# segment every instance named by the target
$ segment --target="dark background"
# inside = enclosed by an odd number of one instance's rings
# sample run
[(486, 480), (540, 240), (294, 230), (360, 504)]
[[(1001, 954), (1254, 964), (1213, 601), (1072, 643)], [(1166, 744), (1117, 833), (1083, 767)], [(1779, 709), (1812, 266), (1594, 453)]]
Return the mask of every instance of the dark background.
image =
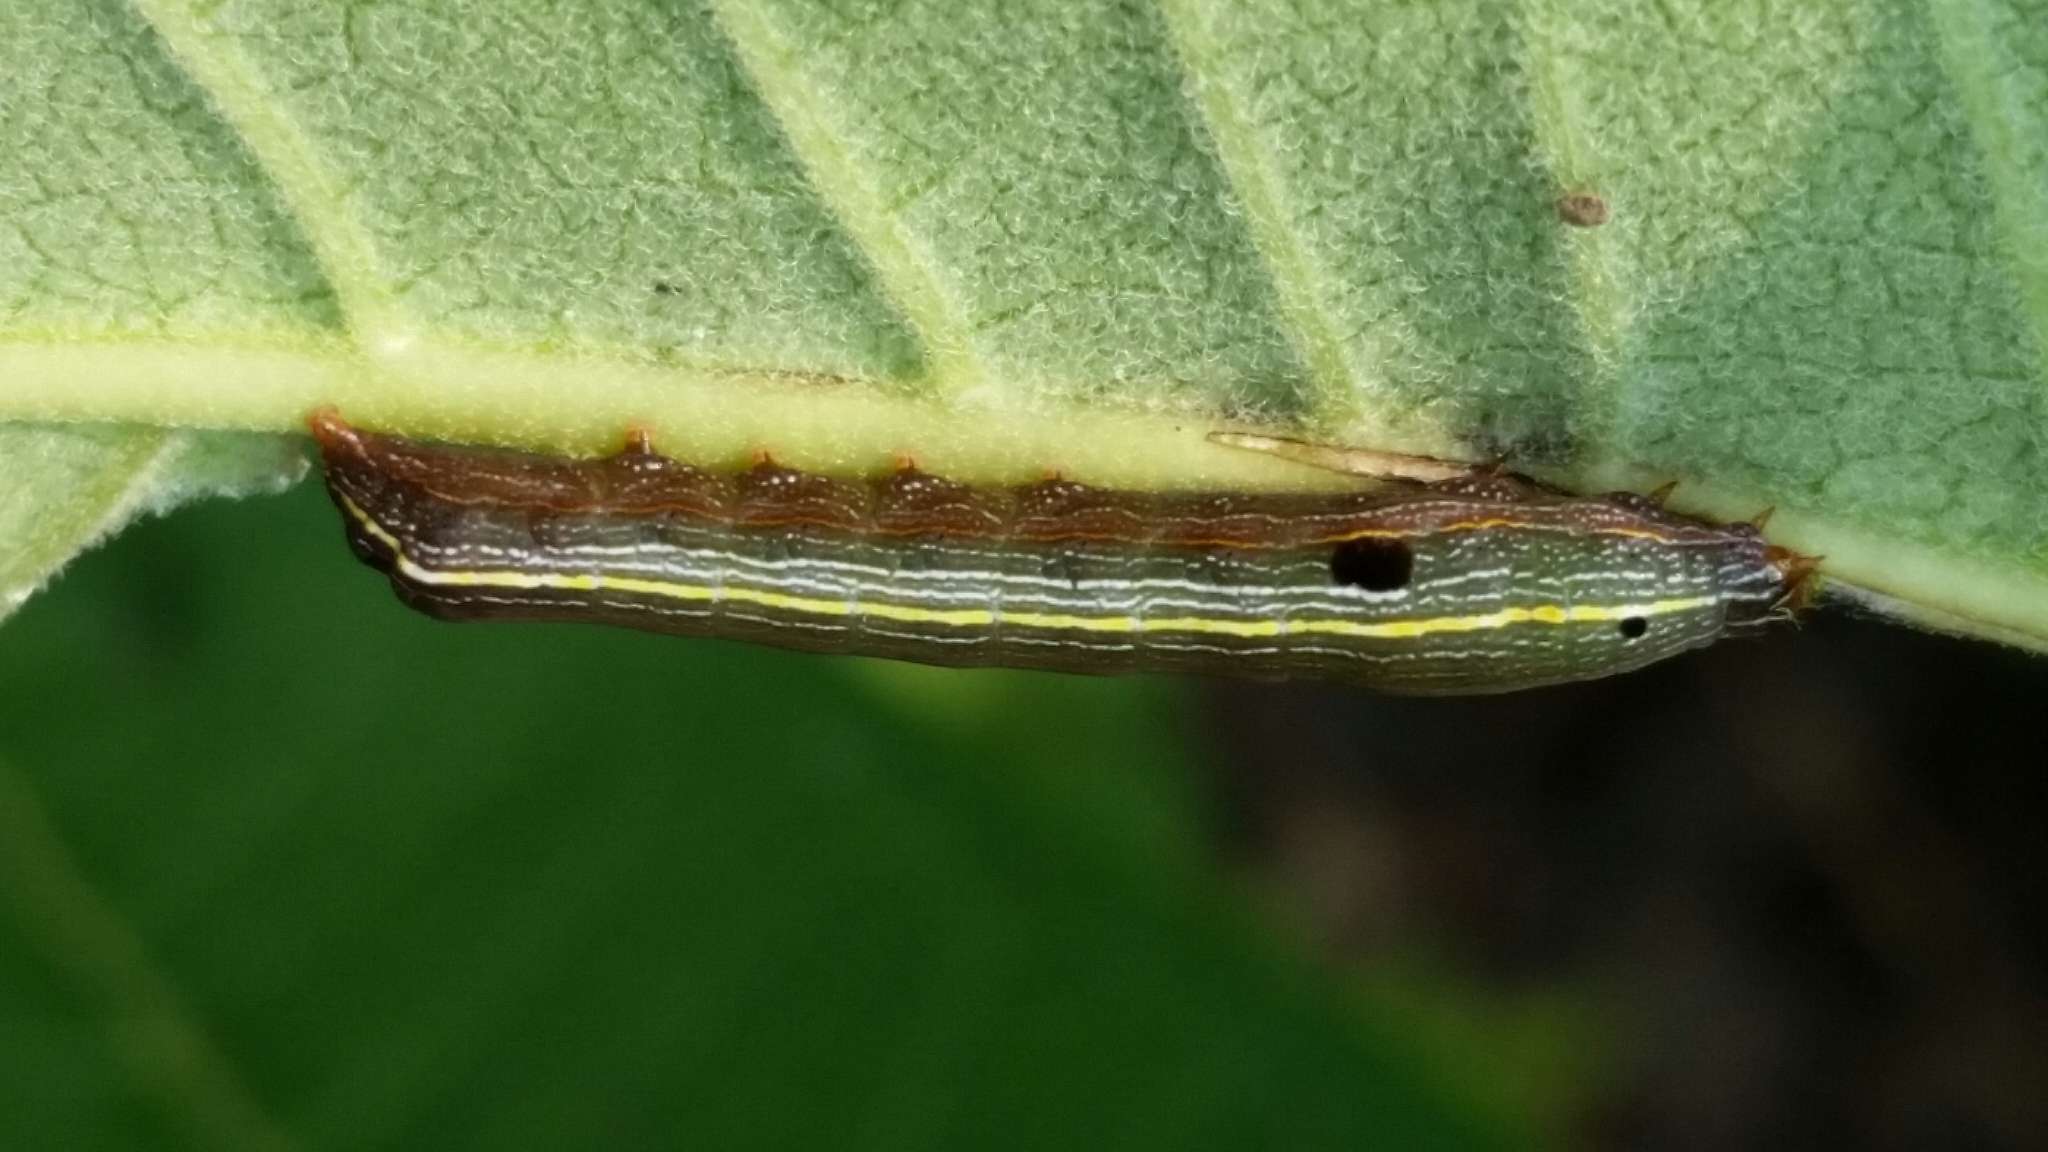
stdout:
[(275, 500), (207, 506), (138, 527), (80, 562), (0, 632), (0, 1035), (0, 1143), (9, 1147), (1110, 1146), (1747, 1146), (2018, 1147), (2041, 1143), (2048, 1067), (2041, 715), (2048, 661), (1834, 616), (1614, 680), (1502, 698), (1415, 702), (1322, 688), (952, 672), (553, 625), (441, 625), (408, 613), (348, 553), (317, 489)]
[(1577, 1090), (1572, 1136), (1608, 1147), (2038, 1147), (2048, 1140), (2048, 947), (2044, 705), (2048, 661), (1822, 613), (1797, 634), (1726, 645), (1631, 676), (1488, 701), (1371, 700), (1313, 689), (1217, 693), (1229, 769), (1223, 793), (1223, 855), (1256, 876), (1332, 962), (1363, 970), (1415, 951), (1496, 995), (1568, 989), (1603, 1023), (1601, 1065)]

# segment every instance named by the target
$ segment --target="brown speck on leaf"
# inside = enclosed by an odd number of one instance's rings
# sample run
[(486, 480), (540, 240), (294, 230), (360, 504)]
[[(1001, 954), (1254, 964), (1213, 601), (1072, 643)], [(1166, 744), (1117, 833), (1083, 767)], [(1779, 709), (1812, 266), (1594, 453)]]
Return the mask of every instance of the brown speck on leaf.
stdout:
[(1566, 223), (1580, 227), (1598, 227), (1609, 220), (1610, 210), (1608, 203), (1597, 194), (1583, 191), (1564, 194), (1556, 201), (1556, 210), (1559, 218)]

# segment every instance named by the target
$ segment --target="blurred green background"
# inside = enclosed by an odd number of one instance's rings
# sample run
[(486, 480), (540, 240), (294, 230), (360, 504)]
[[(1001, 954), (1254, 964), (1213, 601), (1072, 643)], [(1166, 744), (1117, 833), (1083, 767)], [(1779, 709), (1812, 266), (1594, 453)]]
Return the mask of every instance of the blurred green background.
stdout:
[(1758, 642), (1733, 642), (1623, 678), (1496, 698), (1409, 701), (1332, 688), (935, 670), (591, 628), (440, 624), (409, 612), (346, 551), (333, 510), (311, 482), (280, 499), (210, 504), (142, 524), (82, 559), (0, 634), (0, 1148), (1035, 1147), (2030, 1147), (2048, 1133), (2048, 772), (2039, 718), (2048, 661), (1822, 614)]
[(821, 1147), (1461, 1147), (1524, 1142), (1535, 1130), (1525, 1088), (1490, 1089), (1489, 1026), (1334, 970), (1273, 921), (1213, 850), (1219, 762), (1215, 737), (1190, 683), (940, 671), (570, 626), (441, 625), (402, 609), (377, 575), (353, 562), (317, 483), (278, 499), (212, 504), (140, 525), (79, 562), (0, 633), (0, 1144), (10, 1147)]

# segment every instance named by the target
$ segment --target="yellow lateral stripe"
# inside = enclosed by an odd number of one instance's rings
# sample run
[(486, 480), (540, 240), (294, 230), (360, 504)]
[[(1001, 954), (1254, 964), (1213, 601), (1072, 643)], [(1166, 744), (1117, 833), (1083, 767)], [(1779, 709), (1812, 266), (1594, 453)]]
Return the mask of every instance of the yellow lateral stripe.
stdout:
[(1242, 620), (1192, 616), (1147, 618), (1124, 614), (1095, 616), (1034, 612), (999, 613), (988, 609), (931, 609), (885, 602), (865, 602), (857, 608), (847, 601), (801, 596), (748, 587), (714, 588), (706, 585), (600, 574), (531, 573), (505, 570), (442, 572), (420, 566), (406, 556), (399, 542), (345, 496), (346, 507), (367, 532), (392, 551), (395, 565), (410, 579), (432, 586), (620, 592), (699, 602), (731, 601), (815, 616), (865, 615), (903, 623), (979, 629), (1000, 624), (1031, 629), (1101, 633), (1193, 632), (1251, 639), (1306, 634), (1386, 639), (1414, 638), (1433, 634), (1489, 630), (1519, 623), (1557, 624), (1612, 621), (1688, 611), (1712, 605), (1717, 597), (1707, 596), (1656, 600), (1636, 604), (1511, 607), (1479, 614), (1374, 622), (1338, 618)]

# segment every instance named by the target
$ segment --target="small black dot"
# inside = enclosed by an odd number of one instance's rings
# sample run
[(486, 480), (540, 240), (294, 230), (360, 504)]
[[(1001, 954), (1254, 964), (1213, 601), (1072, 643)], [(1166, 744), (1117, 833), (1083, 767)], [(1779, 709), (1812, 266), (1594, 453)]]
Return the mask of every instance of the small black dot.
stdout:
[(1336, 548), (1330, 560), (1331, 576), (1336, 583), (1375, 592), (1395, 591), (1407, 587), (1412, 574), (1414, 559), (1412, 550), (1405, 541), (1363, 538), (1345, 541)]
[(1633, 640), (1641, 637), (1646, 633), (1648, 625), (1645, 618), (1637, 616), (1631, 616), (1621, 620), (1619, 626), (1620, 633), (1626, 639)]

